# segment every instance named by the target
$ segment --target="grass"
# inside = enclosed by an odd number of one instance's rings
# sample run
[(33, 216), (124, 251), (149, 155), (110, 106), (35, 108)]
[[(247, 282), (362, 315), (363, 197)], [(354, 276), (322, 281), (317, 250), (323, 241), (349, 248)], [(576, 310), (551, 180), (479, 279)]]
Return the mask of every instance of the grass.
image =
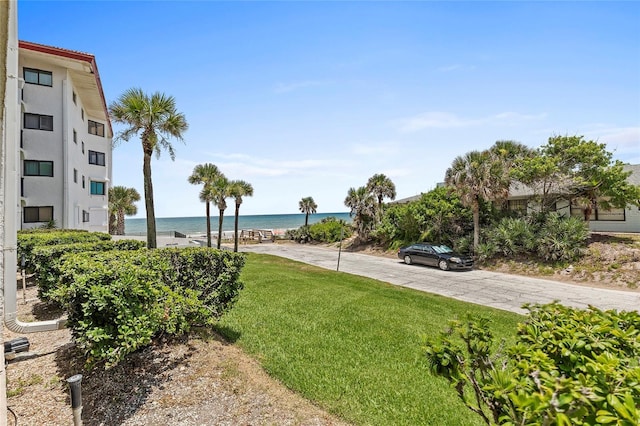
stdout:
[(259, 360), (268, 373), (315, 403), (351, 422), (364, 425), (482, 425), (478, 417), (461, 404), (446, 381), (431, 375), (421, 347), (424, 337), (434, 337), (454, 318), (464, 318), (467, 313), (481, 314), (492, 318), (496, 339), (514, 336), (516, 323), (524, 318), (518, 315), (394, 286), (374, 280), (326, 270), (268, 255), (248, 254), (242, 278), (246, 285), (236, 305), (221, 321), (219, 331)]

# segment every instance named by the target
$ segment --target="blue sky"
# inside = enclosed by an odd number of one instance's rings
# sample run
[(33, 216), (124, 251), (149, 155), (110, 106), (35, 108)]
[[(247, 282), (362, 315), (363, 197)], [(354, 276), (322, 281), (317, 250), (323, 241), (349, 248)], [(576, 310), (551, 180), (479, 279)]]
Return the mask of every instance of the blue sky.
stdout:
[[(230, 179), (244, 179), (254, 186), (254, 196), (245, 200), (240, 214), (296, 213), (299, 199), (312, 195), (320, 212), (347, 211), (343, 203), (349, 188), (361, 186), (375, 173), (384, 173), (394, 181), (399, 199), (433, 189), (457, 155), (491, 146), (496, 140), (516, 140), (534, 148), (541, 145), (552, 135), (579, 134), (606, 144), (616, 159), (637, 165), (640, 158), (640, 3), (632, 2), (249, 2), (19, 1), (19, 39), (95, 54), (108, 104), (131, 86), (173, 95), (189, 124), (184, 145), (177, 141), (175, 163), (165, 154), (152, 162), (157, 217), (203, 216), (205, 206), (198, 200), (199, 187), (186, 183), (195, 165), (208, 162), (216, 164)], [(142, 149), (137, 139), (114, 148), (113, 183), (142, 190)], [(144, 217), (144, 205), (140, 202), (138, 217)]]

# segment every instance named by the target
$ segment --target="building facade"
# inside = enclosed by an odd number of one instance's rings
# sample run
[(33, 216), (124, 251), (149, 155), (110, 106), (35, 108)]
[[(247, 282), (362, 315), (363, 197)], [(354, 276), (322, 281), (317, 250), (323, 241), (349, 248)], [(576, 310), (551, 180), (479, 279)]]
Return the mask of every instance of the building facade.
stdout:
[[(589, 218), (589, 227), (591, 231), (600, 232), (640, 233), (640, 208), (632, 203), (623, 208), (619, 208), (603, 209), (596, 205)], [(535, 200), (534, 191), (530, 188), (524, 185), (520, 185), (511, 187), (508, 202), (508, 209), (526, 212), (537, 211), (539, 208)], [(567, 199), (558, 199), (555, 204), (555, 211), (566, 216), (572, 216), (580, 218), (584, 218), (584, 212), (582, 206), (573, 204)], [(627, 179), (629, 183), (636, 186), (640, 186), (640, 164), (633, 165), (627, 164), (623, 166), (623, 170), (631, 173)]]
[(111, 181), (112, 165), (112, 130), (94, 55), (23, 41), (19, 41), (19, 102), (21, 118), (18, 171), (19, 221), (21, 230), (50, 224), (67, 229), (83, 229), (108, 232), (108, 191)]

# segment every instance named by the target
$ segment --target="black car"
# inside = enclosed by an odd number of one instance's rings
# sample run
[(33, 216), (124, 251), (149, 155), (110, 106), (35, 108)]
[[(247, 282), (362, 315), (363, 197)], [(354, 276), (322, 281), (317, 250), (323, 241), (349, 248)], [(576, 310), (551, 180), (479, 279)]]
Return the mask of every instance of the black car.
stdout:
[(443, 270), (458, 269), (471, 269), (473, 266), (473, 260), (470, 256), (461, 255), (455, 252), (450, 248), (445, 245), (435, 245), (427, 243), (418, 243), (410, 246), (400, 248), (398, 251), (398, 258), (403, 259), (405, 264), (420, 264), (432, 266), (436, 266)]

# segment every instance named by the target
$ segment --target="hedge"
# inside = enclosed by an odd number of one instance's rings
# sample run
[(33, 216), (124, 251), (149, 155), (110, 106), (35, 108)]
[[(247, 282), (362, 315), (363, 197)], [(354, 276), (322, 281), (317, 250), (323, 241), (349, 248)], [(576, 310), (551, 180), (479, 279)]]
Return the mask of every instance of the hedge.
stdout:
[(225, 312), (231, 308), (243, 286), (238, 279), (245, 260), (242, 254), (203, 248), (165, 249), (68, 254), (63, 257), (60, 269), (62, 274), (59, 288), (50, 294), (52, 299), (66, 308), (68, 315), (68, 324), (77, 343), (86, 353), (88, 366), (103, 363), (108, 368), (117, 364), (128, 354), (150, 344), (153, 338), (161, 334), (181, 334), (187, 332), (194, 326), (211, 326)]
[(34, 264), (32, 252), (35, 247), (44, 246), (49, 246), (63, 244), (84, 243), (111, 240), (111, 236), (105, 233), (91, 232), (84, 230), (46, 230), (38, 229), (37, 231), (29, 230), (24, 230), (18, 231), (17, 238), (17, 258), (20, 263), (23, 254), (26, 262), (25, 266), (28, 271), (33, 272)]
[(56, 288), (60, 279), (60, 268), (61, 257), (66, 254), (88, 252), (94, 252), (116, 250), (138, 250), (146, 247), (145, 242), (134, 240), (121, 240), (117, 241), (105, 240), (100, 241), (83, 243), (64, 244), (39, 246), (34, 247), (30, 255), (32, 269), (36, 275), (36, 280), (38, 287), (38, 296), (45, 301), (49, 301), (50, 297), (49, 293)]

